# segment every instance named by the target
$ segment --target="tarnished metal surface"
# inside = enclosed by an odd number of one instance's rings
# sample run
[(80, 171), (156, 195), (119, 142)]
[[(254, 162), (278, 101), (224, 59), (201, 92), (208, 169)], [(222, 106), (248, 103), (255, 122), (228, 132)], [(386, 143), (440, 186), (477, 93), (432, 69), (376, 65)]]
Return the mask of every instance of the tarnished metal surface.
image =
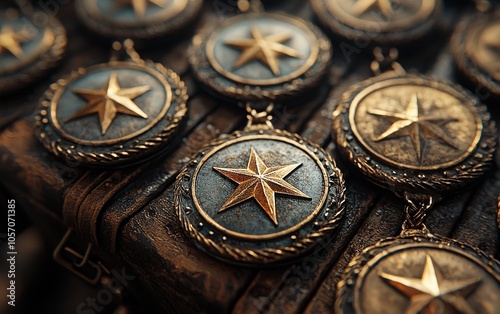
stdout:
[(0, 11), (0, 94), (9, 93), (24, 88), (54, 68), (59, 62), (64, 54), (67, 42), (66, 31), (59, 21), (53, 17), (48, 18), (47, 22), (42, 24), (32, 22), (34, 11), (21, 12), (13, 7), (6, 10)]
[(75, 0), (76, 11), (83, 24), (84, 24), (92, 31), (100, 35), (112, 38), (154, 39), (159, 37), (172, 36), (193, 22), (200, 12), (202, 4), (202, 0), (170, 0), (166, 1), (158, 0), (123, 0), (119, 1), (105, 0)]
[(187, 113), (187, 89), (176, 73), (159, 64), (141, 60), (132, 49), (132, 42), (126, 40), (125, 44), (131, 55), (131, 61), (112, 61), (108, 63), (95, 65), (88, 68), (80, 68), (51, 86), (45, 93), (38, 107), (36, 120), (36, 134), (39, 139), (55, 156), (90, 166), (114, 166), (139, 162), (168, 145), (178, 132)]
[(365, 250), (349, 264), (344, 277), (339, 285), (335, 309), (336, 313), (371, 313), (375, 314), (418, 313), (438, 314), (455, 313), (486, 313), (490, 314), (497, 313), (500, 303), (498, 296), (500, 292), (500, 263), (475, 248), (456, 241), (423, 234), (407, 234), (402, 237), (384, 240)]

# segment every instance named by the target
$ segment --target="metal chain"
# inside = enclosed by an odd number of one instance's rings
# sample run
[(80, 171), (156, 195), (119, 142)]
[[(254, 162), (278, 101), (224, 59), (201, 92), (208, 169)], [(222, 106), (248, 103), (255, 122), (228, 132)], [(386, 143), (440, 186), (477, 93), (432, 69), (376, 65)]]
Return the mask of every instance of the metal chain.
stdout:
[(424, 222), (428, 212), (433, 207), (434, 203), (434, 198), (429, 195), (416, 195), (405, 192), (404, 196), (406, 201), (405, 210), (405, 220), (402, 229), (405, 230), (409, 229), (426, 230)]
[(370, 67), (372, 72), (375, 76), (379, 75), (386, 71), (390, 70), (395, 71), (401, 74), (405, 74), (406, 72), (402, 66), (396, 61), (398, 57), (399, 53), (396, 48), (391, 48), (387, 51), (386, 49), (385, 51), (380, 47), (375, 47), (373, 51), (374, 59), (371, 63)]
[(110, 61), (117, 61), (121, 59), (122, 52), (123, 53), (124, 53), (134, 62), (140, 64), (145, 64), (145, 62), (140, 56), (134, 48), (134, 44), (133, 40), (129, 39), (125, 39), (123, 43), (117, 41), (113, 42), (112, 47), (113, 50), (111, 54)]
[(271, 113), (274, 106), (272, 103), (267, 106), (264, 111), (258, 111), (251, 107), (249, 103), (246, 104), (247, 118), (247, 124), (245, 129), (260, 128), (269, 129), (274, 129), (272, 122), (271, 123), (272, 117)]

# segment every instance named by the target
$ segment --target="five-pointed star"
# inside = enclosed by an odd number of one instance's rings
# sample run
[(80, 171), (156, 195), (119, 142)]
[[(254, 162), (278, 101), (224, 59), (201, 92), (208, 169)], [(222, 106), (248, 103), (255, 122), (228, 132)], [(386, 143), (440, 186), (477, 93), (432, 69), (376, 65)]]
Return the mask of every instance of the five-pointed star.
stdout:
[(254, 198), (261, 207), (277, 226), (278, 224), (275, 201), (275, 193), (282, 194), (311, 199), (305, 194), (283, 179), (302, 164), (293, 164), (268, 168), (252, 147), (251, 149), (249, 161), (246, 169), (231, 169), (214, 167), (214, 169), (239, 185), (232, 194), (221, 207), (219, 211), (220, 212), (249, 199)]
[(126, 5), (131, 5), (133, 8), (134, 12), (136, 16), (144, 17), (145, 15), (148, 3), (149, 2), (159, 7), (165, 7), (166, 5), (166, 0), (119, 0), (118, 3), (119, 6)]
[(444, 118), (437, 116), (429, 116), (424, 114), (416, 94), (413, 94), (404, 112), (389, 112), (384, 110), (374, 109), (369, 109), (368, 113), (379, 116), (392, 122), (391, 126), (374, 140), (379, 141), (404, 136), (409, 136), (413, 145), (418, 161), (421, 162), (424, 143), (426, 139), (438, 139), (447, 145), (455, 149), (458, 149), (451, 139), (442, 128), (448, 123), (456, 121), (456, 119), (450, 118)]
[(392, 5), (391, 0), (357, 0), (357, 1), (354, 5), (352, 10), (354, 15), (359, 16), (363, 14), (375, 6), (377, 6), (381, 13), (387, 18), (391, 18), (394, 12)]
[(453, 308), (453, 313), (473, 314), (476, 313), (465, 299), (469, 295), (480, 285), (481, 279), (475, 278), (456, 280), (444, 279), (438, 268), (436, 268), (431, 257), (426, 254), (426, 260), (421, 278), (414, 278), (398, 276), (385, 273), (379, 274), (389, 284), (405, 295), (410, 298), (410, 304), (404, 313), (409, 314), (417, 314), (424, 310), (423, 313), (430, 314), (435, 313), (432, 309), (433, 303), (439, 300), (445, 304), (445, 306)]
[(241, 54), (234, 64), (234, 68), (238, 68), (255, 59), (259, 60), (269, 67), (275, 76), (280, 75), (279, 62), (278, 57), (282, 55), (294, 58), (300, 58), (300, 55), (298, 51), (282, 44), (292, 38), (292, 35), (288, 33), (280, 33), (263, 36), (259, 29), (255, 26), (251, 26), (251, 38), (228, 40), (224, 44), (238, 49), (243, 50)]
[(0, 55), (2, 55), (5, 51), (9, 51), (12, 55), (19, 59), (22, 57), (23, 53), (22, 46), (19, 44), (28, 40), (28, 38), (19, 32), (13, 31), (15, 30), (8, 26), (4, 26), (0, 32)]
[(115, 118), (118, 112), (147, 119), (148, 115), (135, 104), (132, 100), (136, 98), (150, 90), (150, 86), (141, 86), (129, 88), (121, 88), (118, 81), (117, 74), (112, 71), (108, 83), (100, 90), (73, 89), (73, 92), (87, 101), (86, 105), (65, 121), (67, 122), (96, 113), (100, 116), (99, 117), (102, 133), (104, 135)]

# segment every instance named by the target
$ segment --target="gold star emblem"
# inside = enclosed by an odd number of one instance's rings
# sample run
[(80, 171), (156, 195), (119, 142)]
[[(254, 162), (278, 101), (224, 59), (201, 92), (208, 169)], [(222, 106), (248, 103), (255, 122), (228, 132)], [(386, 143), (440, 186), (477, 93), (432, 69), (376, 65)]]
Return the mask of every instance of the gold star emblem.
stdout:
[(461, 280), (455, 280), (444, 279), (442, 274), (435, 266), (431, 257), (426, 254), (426, 260), (421, 278), (414, 278), (397, 276), (381, 272), (380, 276), (387, 281), (388, 284), (395, 288), (400, 292), (410, 298), (410, 303), (405, 312), (407, 314), (413, 314), (424, 313), (428, 314), (437, 313), (433, 310), (436, 302), (442, 302), (448, 311), (442, 311), (448, 313), (455, 313), (472, 314), (476, 313), (466, 300), (466, 296), (470, 295), (479, 285), (482, 279), (472, 278)]
[(14, 56), (19, 59), (23, 56), (23, 52), (24, 53), (20, 44), (30, 39), (25, 35), (20, 32), (17, 32), (12, 28), (8, 26), (4, 26), (0, 32), (0, 56), (6, 51), (10, 52)]
[(428, 116), (423, 113), (416, 94), (413, 94), (407, 107), (404, 112), (390, 112), (383, 110), (373, 109), (369, 109), (367, 113), (378, 116), (393, 122), (390, 127), (375, 139), (375, 142), (405, 136), (409, 136), (412, 142), (418, 161), (421, 162), (424, 143), (426, 139), (436, 139), (440, 140), (445, 144), (455, 149), (458, 149), (451, 139), (442, 128), (448, 123), (458, 120), (451, 118), (444, 118), (437, 116)]
[(148, 3), (151, 3), (157, 6), (162, 8), (166, 6), (166, 1), (164, 0), (119, 0), (117, 3), (119, 7), (126, 5), (132, 6), (133, 9), (136, 16), (144, 17), (147, 9)]
[(225, 202), (219, 210), (221, 212), (229, 208), (249, 199), (254, 198), (260, 206), (277, 226), (278, 224), (275, 201), (275, 193), (282, 194), (305, 198), (311, 198), (284, 180), (283, 179), (302, 164), (293, 164), (268, 168), (252, 147), (251, 149), (249, 161), (246, 169), (230, 169), (214, 167), (214, 169), (226, 177), (239, 184), (238, 186), (229, 198)]
[(288, 33), (280, 33), (264, 36), (257, 27), (253, 26), (251, 28), (251, 38), (228, 40), (223, 44), (238, 49), (243, 50), (241, 54), (234, 64), (235, 69), (240, 67), (255, 59), (259, 60), (265, 64), (273, 73), (276, 76), (280, 74), (279, 65), (279, 56), (285, 56), (293, 58), (300, 58), (300, 55), (298, 51), (290, 47), (283, 45), (283, 43), (291, 39), (292, 35)]
[(394, 13), (392, 6), (391, 0), (357, 0), (353, 7), (352, 11), (355, 16), (359, 16), (365, 13), (369, 10), (375, 6), (377, 6), (380, 11), (387, 19), (391, 18)]
[(148, 115), (137, 106), (132, 100), (136, 98), (150, 90), (150, 86), (141, 86), (130, 88), (121, 88), (118, 81), (117, 74), (112, 71), (108, 83), (100, 90), (73, 89), (73, 92), (88, 102), (85, 106), (65, 121), (67, 122), (90, 115), (97, 113), (99, 117), (102, 133), (104, 135), (115, 118), (118, 112), (147, 119)]

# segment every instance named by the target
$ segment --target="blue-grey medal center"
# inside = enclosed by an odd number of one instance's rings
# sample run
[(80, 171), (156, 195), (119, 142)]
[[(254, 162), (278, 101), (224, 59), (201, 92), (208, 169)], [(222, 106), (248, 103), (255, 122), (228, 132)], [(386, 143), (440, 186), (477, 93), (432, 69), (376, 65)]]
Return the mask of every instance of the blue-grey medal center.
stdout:
[[(232, 26), (221, 30), (221, 32), (213, 35), (213, 45), (208, 47), (209, 53), (213, 53), (214, 57), (211, 65), (219, 69), (222, 75), (230, 75), (230, 78), (244, 82), (248, 80), (256, 80), (264, 84), (268, 81), (272, 83), (278, 78), (292, 74), (302, 68), (306, 71), (308, 66), (307, 61), (313, 52), (308, 35), (303, 29), (287, 22), (265, 17), (266, 18), (244, 20)], [(253, 43), (261, 40), (268, 41), (272, 52), (282, 57), (268, 60), (264, 57), (258, 57), (247, 60), (242, 58), (242, 52), (253, 47)]]
[(65, 30), (58, 20), (52, 17), (48, 18), (46, 23), (42, 25), (38, 25), (15, 9), (8, 9), (0, 13), (0, 93), (8, 93), (19, 89), (36, 80), (54, 67), (64, 55), (67, 40)]
[(283, 14), (259, 12), (239, 15), (226, 20), (220, 25), (214, 28), (207, 28), (196, 35), (188, 51), (189, 60), (196, 78), (209, 88), (225, 98), (236, 99), (246, 101), (285, 101), (302, 96), (320, 83), (322, 77), (326, 74), (332, 55), (332, 49), (330, 41), (318, 28), (310, 23), (299, 18)]
[(246, 264), (260, 264), (281, 262), (298, 256), (314, 246), (322, 239), (328, 242), (340, 223), (343, 213), (343, 205), (345, 197), (345, 188), (342, 176), (331, 158), (322, 149), (307, 142), (299, 140), (292, 135), (283, 131), (266, 131), (262, 133), (252, 131), (230, 135), (201, 152), (182, 170), (176, 183), (175, 201), (178, 215), (187, 234), (193, 238), (199, 247), (218, 258), (232, 262)]
[(184, 83), (176, 73), (158, 64), (147, 61), (143, 63), (114, 61), (109, 63), (96, 65), (86, 69), (81, 68), (64, 78), (51, 85), (42, 98), (36, 114), (36, 135), (46, 148), (60, 158), (81, 162), (90, 166), (121, 166), (144, 161), (169, 145), (184, 124), (187, 113), (187, 91)]
[[(54, 117), (61, 126), (62, 135), (66, 137), (86, 141), (92, 141), (94, 145), (122, 138), (138, 131), (139, 135), (149, 130), (148, 126), (154, 121), (165, 116), (170, 106), (167, 100), (170, 90), (165, 88), (159, 80), (142, 70), (123, 67), (101, 69), (88, 73), (72, 82), (66, 87), (58, 99), (58, 104)], [(113, 84), (124, 91), (122, 98), (117, 97), (115, 102), (111, 96), (108, 105), (117, 107), (118, 112), (109, 126), (103, 127), (100, 120), (99, 112), (91, 112), (87, 115), (78, 115), (91, 100), (87, 99), (105, 87), (109, 90)], [(129, 92), (131, 89), (139, 87), (137, 91)], [(128, 104), (132, 104), (131, 108), (126, 108)]]

